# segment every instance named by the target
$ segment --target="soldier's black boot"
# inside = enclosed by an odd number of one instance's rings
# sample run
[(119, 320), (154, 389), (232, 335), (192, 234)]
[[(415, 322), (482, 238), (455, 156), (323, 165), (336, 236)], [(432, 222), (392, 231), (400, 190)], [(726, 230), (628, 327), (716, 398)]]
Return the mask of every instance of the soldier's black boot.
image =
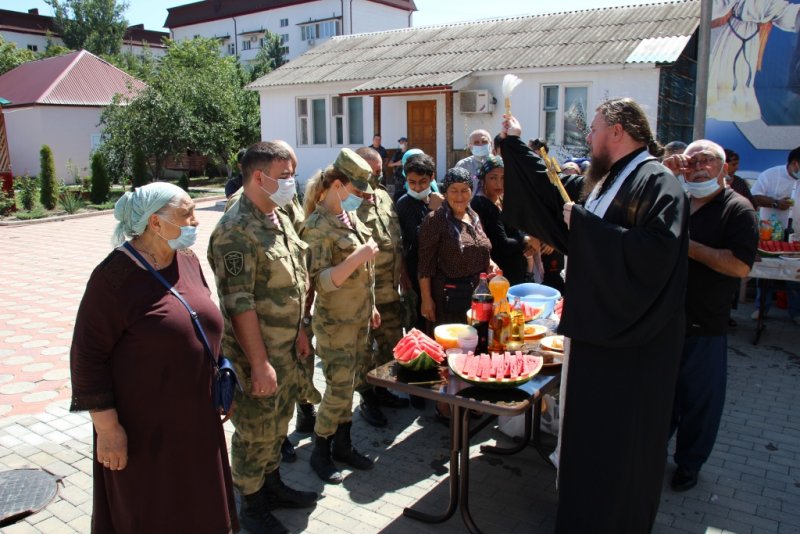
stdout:
[(252, 494), (242, 496), (241, 505), (239, 516), (241, 526), (251, 534), (288, 534), (288, 530), (284, 526), (268, 509), (265, 502), (262, 489)]
[(309, 403), (297, 403), (297, 413), (295, 431), (298, 433), (312, 433), (316, 422), (316, 412), (313, 404)]
[(263, 488), (263, 492), (266, 505), (269, 510), (281, 508), (305, 508), (314, 506), (318, 496), (315, 492), (301, 491), (289, 487), (282, 481), (278, 468), (272, 472), (266, 475), (266, 479)]
[(315, 434), (314, 437), (314, 448), (310, 460), (310, 465), (319, 478), (325, 482), (336, 484), (340, 484), (343, 480), (342, 474), (336, 467), (331, 458), (331, 449), (333, 436), (325, 438)]
[(281, 453), (282, 461), (288, 463), (292, 463), (296, 461), (297, 457), (294, 446), (287, 436), (282, 443), (281, 448)]
[(350, 436), (352, 422), (339, 424), (333, 442), (333, 459), (347, 464), (356, 469), (363, 470), (368, 470), (373, 468), (373, 461), (360, 453), (352, 446), (351, 435)]
[(380, 402), (372, 387), (362, 392), (360, 392), (361, 400), (359, 407), (359, 412), (366, 422), (372, 426), (379, 427), (385, 427), (388, 422), (386, 417), (380, 409)]

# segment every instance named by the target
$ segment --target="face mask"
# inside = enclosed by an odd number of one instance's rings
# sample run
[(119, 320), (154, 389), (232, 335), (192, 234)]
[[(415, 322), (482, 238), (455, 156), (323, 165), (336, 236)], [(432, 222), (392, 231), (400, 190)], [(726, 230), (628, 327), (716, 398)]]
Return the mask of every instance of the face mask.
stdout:
[(691, 196), (695, 198), (703, 198), (713, 194), (719, 190), (720, 186), (717, 180), (720, 175), (710, 180), (698, 183), (692, 182), (684, 181), (683, 186), (685, 191)]
[(407, 193), (410, 197), (420, 201), (424, 201), (431, 193), (431, 188), (430, 186), (421, 192), (417, 192), (409, 188)]
[(270, 193), (262, 187), (261, 188), (278, 207), (283, 207), (292, 201), (296, 191), (295, 181), (294, 178), (290, 178), (278, 180), (268, 176), (266, 177), (277, 183), (278, 188), (274, 193)]
[[(159, 235), (161, 237), (166, 240), (171, 249), (175, 250), (189, 248), (195, 244), (197, 237), (197, 227), (189, 225), (190, 226), (180, 226), (180, 235), (174, 239), (167, 239)], [(174, 223), (164, 218), (161, 219), (174, 226), (178, 226)]]
[(797, 171), (793, 172), (792, 171), (791, 175), (794, 179), (799, 180), (800, 180), (800, 170)]
[(486, 145), (473, 145), (471, 148), (471, 152), (473, 156), (480, 157), (488, 157), (490, 154), (490, 147), (487, 143)]
[(343, 201), (340, 197), (341, 206), (344, 211), (355, 211), (359, 208), (361, 204), (363, 199), (351, 193), (349, 193), (347, 197)]

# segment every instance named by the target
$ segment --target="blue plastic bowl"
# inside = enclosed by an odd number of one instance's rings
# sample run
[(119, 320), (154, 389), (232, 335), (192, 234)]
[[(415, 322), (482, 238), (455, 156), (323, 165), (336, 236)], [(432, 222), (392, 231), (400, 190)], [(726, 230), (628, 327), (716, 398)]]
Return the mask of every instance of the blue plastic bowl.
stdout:
[(516, 285), (510, 287), (508, 291), (508, 301), (513, 304), (514, 298), (519, 297), (522, 302), (534, 306), (544, 306), (544, 311), (540, 317), (547, 318), (552, 314), (555, 304), (561, 297), (561, 293), (555, 289), (541, 284), (533, 283), (525, 283)]

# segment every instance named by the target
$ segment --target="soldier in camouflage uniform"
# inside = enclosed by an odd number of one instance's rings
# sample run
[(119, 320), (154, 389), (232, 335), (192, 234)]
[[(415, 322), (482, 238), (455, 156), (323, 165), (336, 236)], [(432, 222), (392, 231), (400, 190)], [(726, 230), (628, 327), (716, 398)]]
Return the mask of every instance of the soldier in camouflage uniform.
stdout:
[[(317, 392), (313, 384), (314, 358), (312, 345), (312, 353), (301, 361), (306, 372), (306, 381), (302, 386), (298, 396), (296, 428), (297, 433), (309, 433), (313, 431), (316, 415), (313, 404), (311, 400), (319, 397), (319, 392)], [(296, 193), (290, 202), (284, 206), (275, 208), (282, 211), (289, 217), (296, 232), (300, 234), (305, 218), (305, 214)], [(290, 463), (296, 461), (297, 457), (293, 444), (287, 437), (282, 444), (281, 449), (282, 461)], [(271, 142), (289, 151), (294, 171), (298, 169), (298, 160), (292, 147), (286, 142), (282, 140), (272, 140)], [(239, 188), (228, 199), (224, 209), (226, 213), (239, 199), (243, 193), (243, 188)], [(310, 316), (307, 312), (303, 319), (303, 326), (310, 341), (312, 335), (310, 325)], [(306, 310), (309, 310), (313, 302), (313, 290), (309, 287), (309, 296), (306, 305)]]
[(360, 200), (351, 190), (373, 193), (368, 181), (371, 171), (367, 163), (350, 149), (344, 148), (335, 163), (309, 180), (304, 203), (307, 216), (302, 236), (310, 248), (310, 276), (317, 295), (312, 323), (317, 353), (321, 360), (326, 381), (326, 390), (317, 414), (314, 449), (311, 458), (311, 466), (323, 481), (341, 484), (342, 476), (331, 459), (344, 462), (358, 469), (370, 469), (373, 462), (353, 448), (350, 436), (354, 387), (371, 352), (368, 347), (369, 327), (379, 327), (380, 318), (375, 306), (373, 260), (378, 248), (366, 227), (358, 220), (355, 211)]
[(253, 533), (287, 531), (269, 511), (280, 507), (306, 507), (315, 505), (317, 494), (292, 490), (281, 481), (279, 470), (281, 444), (286, 437), (294, 406), (306, 378), (300, 360), (309, 353), (309, 341), (300, 326), (304, 305), (308, 276), (306, 267), (308, 247), (298, 236), (289, 218), (278, 208), (290, 202), (294, 191), (292, 159), (285, 149), (274, 143), (257, 143), (249, 148), (243, 159), (244, 191), (240, 198), (221, 218), (210, 238), (208, 258), (216, 278), (221, 310), (225, 320), (223, 351), (233, 362), (245, 390), (235, 393), (236, 407), (231, 418), (235, 429), (232, 441), (232, 473), (235, 484), (243, 497), (240, 517), (243, 526)]
[[(402, 234), (397, 214), (391, 197), (380, 183), (381, 169), (381, 158), (379, 153), (370, 147), (363, 147), (355, 151), (370, 165), (372, 172), (370, 184), (374, 190), (373, 196), (355, 192), (364, 199), (357, 211), (358, 217), (370, 230), (379, 250), (375, 260), (375, 289), (376, 305), (381, 317), (381, 327), (371, 331), (369, 346), (373, 347), (377, 341), (377, 349), (373, 354), (373, 359), (365, 368), (369, 370), (393, 360), (393, 349), (403, 335), (403, 308), (398, 290), (404, 273)], [(397, 408), (408, 406), (408, 399), (397, 397), (384, 388), (374, 388), (365, 382), (365, 374), (360, 377), (356, 389), (361, 395), (362, 399), (359, 408), (360, 413), (368, 423), (374, 426), (381, 427), (387, 424), (387, 418), (380, 409), (380, 404)]]

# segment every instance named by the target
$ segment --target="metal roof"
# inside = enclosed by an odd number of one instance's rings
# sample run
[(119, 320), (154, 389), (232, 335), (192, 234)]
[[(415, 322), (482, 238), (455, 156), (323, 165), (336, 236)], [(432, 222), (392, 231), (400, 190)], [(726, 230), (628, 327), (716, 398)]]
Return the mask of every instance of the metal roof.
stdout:
[(250, 89), (332, 82), (352, 82), (354, 91), (369, 91), (449, 85), (476, 72), (572, 66), (621, 65), (629, 63), (666, 63), (675, 61), (699, 25), (700, 0), (682, 0), (667, 3), (598, 9), (398, 30), (334, 37), (250, 84)]
[(129, 95), (144, 89), (147, 85), (87, 51), (83, 50), (45, 59), (25, 63), (0, 76), (0, 93), (13, 103), (6, 107), (17, 107), (35, 105), (104, 106), (110, 104), (115, 94)]

